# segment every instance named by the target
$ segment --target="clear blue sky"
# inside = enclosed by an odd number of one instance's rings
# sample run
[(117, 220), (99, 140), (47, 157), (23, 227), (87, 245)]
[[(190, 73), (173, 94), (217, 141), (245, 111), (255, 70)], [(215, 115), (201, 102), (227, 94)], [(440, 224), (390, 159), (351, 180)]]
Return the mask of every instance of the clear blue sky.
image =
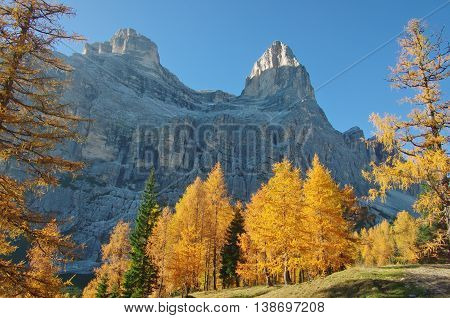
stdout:
[[(142, 1), (134, 0), (121, 1), (109, 0), (68, 0), (63, 2), (74, 8), (78, 15), (63, 23), (67, 29), (84, 35), (90, 42), (108, 40), (118, 28), (131, 27), (154, 41), (158, 46), (162, 64), (175, 74), (187, 85), (195, 89), (219, 89), (236, 94), (240, 93), (253, 64), (273, 40), (281, 40), (290, 46), (299, 60), (308, 69), (314, 88), (318, 87), (350, 65), (401, 31), (410, 18), (423, 17), (448, 0), (436, 0), (327, 1), (261, 0), (257, 1), (159, 0)], [(388, 66), (395, 64), (399, 49), (396, 40), (392, 42), (347, 72), (316, 92), (317, 99), (334, 127), (341, 131), (356, 125), (362, 127), (367, 136), (371, 135), (372, 127), (367, 118), (371, 112), (386, 113), (402, 113), (408, 106), (398, 104), (403, 93), (390, 88), (386, 80), (389, 73)], [(430, 29), (437, 32), (450, 21), (450, 4), (426, 19)], [(81, 52), (81, 45), (70, 45)], [(62, 47), (62, 52), (69, 54), (67, 48)], [(448, 84), (444, 89), (448, 93)]]

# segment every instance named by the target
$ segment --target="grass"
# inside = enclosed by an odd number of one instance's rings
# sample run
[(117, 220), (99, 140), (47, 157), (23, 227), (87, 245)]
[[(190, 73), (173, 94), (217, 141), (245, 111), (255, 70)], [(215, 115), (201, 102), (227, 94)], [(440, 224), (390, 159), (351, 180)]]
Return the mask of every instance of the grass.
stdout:
[(257, 297), (272, 298), (295, 298), (326, 297), (420, 297), (450, 297), (450, 265), (407, 265), (405, 266), (390, 266), (375, 268), (354, 267), (325, 277), (301, 284), (285, 286), (281, 285), (271, 287), (261, 286), (236, 288), (221, 290), (214, 292), (201, 292), (193, 293), (192, 297), (217, 298), (252, 298)]

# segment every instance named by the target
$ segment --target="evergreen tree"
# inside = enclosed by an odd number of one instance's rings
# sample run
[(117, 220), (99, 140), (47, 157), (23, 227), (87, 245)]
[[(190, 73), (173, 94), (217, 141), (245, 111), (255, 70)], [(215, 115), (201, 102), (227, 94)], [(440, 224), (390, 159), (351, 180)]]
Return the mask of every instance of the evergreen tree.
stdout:
[(225, 287), (229, 287), (234, 282), (237, 288), (239, 285), (239, 278), (236, 272), (237, 267), (241, 252), (239, 244), (239, 237), (244, 231), (244, 219), (242, 215), (242, 204), (238, 202), (235, 208), (235, 214), (233, 219), (227, 231), (226, 243), (222, 249), (221, 253), (222, 261), (222, 266), (220, 272), (220, 277), (222, 280), (222, 285)]
[(95, 297), (98, 298), (107, 298), (108, 296), (107, 292), (108, 282), (108, 277), (107, 275), (103, 275), (97, 287)]
[(130, 237), (131, 245), (131, 264), (129, 270), (125, 273), (124, 288), (124, 297), (133, 297), (140, 298), (149, 296), (156, 282), (157, 277), (156, 268), (146, 251), (147, 242), (157, 221), (160, 214), (160, 208), (157, 202), (157, 195), (155, 191), (155, 180), (154, 173), (152, 170), (146, 183), (141, 204), (138, 210), (135, 227)]

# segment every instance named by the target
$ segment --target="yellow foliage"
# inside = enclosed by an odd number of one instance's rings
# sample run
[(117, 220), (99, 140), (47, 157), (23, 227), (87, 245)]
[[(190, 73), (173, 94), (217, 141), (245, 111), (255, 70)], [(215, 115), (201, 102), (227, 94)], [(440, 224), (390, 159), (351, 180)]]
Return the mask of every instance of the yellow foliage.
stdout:
[(285, 282), (290, 283), (289, 269), (299, 265), (301, 253), (306, 249), (306, 233), (305, 229), (308, 223), (303, 212), (302, 193), (302, 183), (300, 177), (300, 171), (292, 166), (286, 159), (279, 163), (274, 164), (273, 169), (274, 174), (267, 184), (261, 186), (260, 190), (254, 195), (247, 207), (247, 211), (245, 215), (245, 229), (256, 249), (263, 254), (264, 265), (258, 267), (267, 274), (283, 273)]
[(154, 232), (149, 241), (148, 252), (156, 261), (159, 272), (159, 295), (167, 295), (178, 290), (185, 296), (189, 291), (203, 287), (206, 290), (212, 287), (216, 289), (218, 285), (217, 277), (221, 264), (220, 252), (225, 243), (226, 232), (234, 214), (227, 192), (223, 174), (220, 164), (216, 164), (204, 182), (198, 177), (187, 187), (185, 192), (176, 205), (174, 214), (170, 217), (170, 212), (166, 211), (160, 219)]
[(395, 249), (395, 245), (391, 229), (389, 224), (385, 219), (381, 223), (367, 230), (363, 229), (361, 232), (361, 254), (363, 261), (366, 266), (374, 266), (372, 265), (382, 266), (388, 264), (393, 260)]
[(332, 178), (330, 172), (320, 163), (317, 155), (315, 155), (313, 160), (311, 169), (307, 173), (307, 178), (303, 187), (304, 203), (305, 207), (303, 212), (309, 217), (308, 230), (309, 234), (308, 241), (308, 249), (304, 257), (306, 263), (308, 268), (313, 275), (321, 275), (338, 270), (353, 263), (355, 255), (354, 242), (350, 229), (350, 225), (343, 217), (349, 203), (350, 189), (341, 190)]
[(187, 228), (183, 228), (180, 233), (180, 238), (172, 247), (169, 265), (168, 263), (169, 288), (173, 290), (181, 290), (183, 296), (187, 296), (193, 288), (198, 289), (199, 287), (199, 277), (203, 264), (202, 260), (204, 259), (204, 247), (199, 240), (198, 234), (193, 226), (188, 226)]
[(366, 178), (378, 185), (378, 189), (373, 189), (368, 193), (372, 199), (378, 196), (385, 197), (386, 191), (396, 188), (404, 190), (414, 185), (425, 185), (424, 189), (414, 206), (415, 210), (422, 213), (427, 222), (439, 224), (436, 238), (447, 235), (447, 246), (450, 239), (449, 181), (448, 176), (450, 172), (450, 160), (447, 154), (448, 144), (448, 128), (450, 124), (450, 119), (448, 111), (449, 102), (442, 99), (439, 82), (449, 77), (448, 67), (450, 59), (449, 51), (441, 43), (440, 37), (428, 37), (420, 21), (413, 19), (408, 24), (405, 37), (400, 40), (401, 53), (397, 64), (392, 70), (391, 81), (394, 87), (411, 89), (416, 92), (415, 96), (404, 99), (415, 106), (405, 119), (391, 115), (381, 117), (377, 114), (372, 114), (370, 119), (376, 128), (376, 140), (384, 145), (390, 153), (385, 162), (379, 164), (371, 163), (371, 171), (362, 172)]
[(129, 240), (130, 230), (130, 225), (120, 220), (111, 232), (109, 243), (102, 246), (102, 265), (95, 270), (95, 276), (83, 291), (83, 297), (88, 298), (93, 298), (96, 294), (98, 285), (103, 277), (108, 277), (107, 284), (107, 294), (113, 297), (120, 297), (123, 292), (123, 281), (125, 273), (128, 269), (130, 263), (129, 256), (131, 248)]
[[(64, 61), (54, 55), (54, 45), (62, 40), (81, 40), (79, 36), (66, 33), (59, 25), (58, 20), (73, 14), (73, 10), (67, 6), (42, 0), (18, 0), (16, 1), (2, 1), (0, 7), (0, 32), (1, 36), (0, 53), (0, 165), (12, 163), (22, 169), (22, 180), (7, 174), (9, 169), (0, 171), (0, 297), (26, 296), (31, 297), (45, 296), (50, 297), (57, 295), (56, 286), (61, 282), (51, 278), (54, 272), (50, 271), (47, 285), (42, 277), (45, 266), (48, 270), (54, 270), (52, 258), (58, 252), (66, 252), (70, 244), (66, 236), (56, 235), (54, 221), (47, 219), (42, 215), (30, 209), (25, 202), (25, 193), (30, 192), (39, 196), (48, 186), (57, 184), (57, 175), (62, 172), (73, 172), (82, 167), (81, 163), (63, 159), (53, 151), (57, 145), (68, 140), (79, 140), (75, 130), (81, 119), (73, 115), (59, 97), (64, 83), (59, 76), (48, 76), (55, 72), (61, 73), (72, 70)], [(14, 264), (8, 256), (15, 250), (18, 237), (28, 240), (32, 247), (28, 254), (30, 260), (34, 265), (28, 270), (24, 263)], [(46, 251), (39, 251), (37, 245), (45, 246)], [(48, 221), (49, 227), (39, 228)], [(38, 289), (42, 287), (42, 295)], [(43, 258), (40, 265), (39, 257)]]
[(205, 254), (206, 260), (205, 289), (208, 290), (212, 282), (212, 289), (217, 289), (218, 283), (218, 273), (221, 266), (221, 261), (220, 252), (226, 241), (226, 233), (234, 214), (233, 209), (230, 203), (223, 173), (220, 163), (217, 163), (212, 169), (204, 183), (204, 191), (205, 195), (204, 202), (204, 221), (208, 222), (204, 226), (206, 239), (205, 240), (206, 247)]
[(46, 225), (42, 230), (43, 233), (46, 239), (35, 242), (28, 252), (29, 265), (28, 278), (28, 288), (24, 295), (19, 295), (26, 297), (47, 297), (45, 298), (59, 297), (63, 296), (63, 292), (64, 282), (57, 276), (60, 269), (58, 255), (59, 251), (57, 245), (53, 242), (61, 240), (61, 236), (58, 230), (55, 219)]
[(393, 223), (392, 230), (394, 238), (396, 249), (396, 257), (398, 262), (403, 263), (415, 263), (418, 261), (419, 251), (417, 246), (418, 228), (416, 220), (406, 211), (398, 212), (395, 222)]
[(162, 211), (161, 215), (149, 239), (147, 246), (147, 253), (151, 258), (158, 269), (158, 279), (157, 284), (158, 286), (156, 294), (157, 297), (161, 297), (167, 295), (167, 290), (165, 285), (167, 281), (167, 264), (169, 260), (171, 251), (171, 242), (168, 240), (171, 239), (170, 233), (170, 229), (172, 218), (172, 211), (166, 206)]

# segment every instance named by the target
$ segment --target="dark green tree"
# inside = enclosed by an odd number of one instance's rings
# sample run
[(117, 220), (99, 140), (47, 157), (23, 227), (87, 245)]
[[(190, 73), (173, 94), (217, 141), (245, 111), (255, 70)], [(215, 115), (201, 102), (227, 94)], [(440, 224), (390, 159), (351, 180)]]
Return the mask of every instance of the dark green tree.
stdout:
[(107, 289), (108, 283), (108, 279), (107, 275), (103, 275), (100, 280), (99, 284), (98, 284), (95, 297), (98, 298), (107, 298), (108, 296)]
[(222, 249), (221, 253), (222, 261), (222, 266), (220, 270), (220, 277), (222, 281), (222, 286), (228, 288), (234, 283), (237, 288), (239, 285), (239, 277), (236, 271), (238, 262), (240, 258), (241, 253), (239, 245), (239, 235), (244, 233), (244, 219), (242, 215), (242, 207), (239, 201), (235, 208), (235, 212), (234, 217), (227, 230), (227, 239), (226, 243)]
[(146, 183), (141, 202), (137, 215), (134, 229), (130, 236), (131, 250), (131, 262), (129, 270), (125, 273), (124, 284), (124, 297), (130, 297), (137, 298), (148, 297), (151, 293), (156, 283), (157, 274), (156, 267), (146, 252), (146, 246), (149, 238), (160, 214), (160, 208), (157, 202), (157, 195), (155, 189), (155, 180), (154, 173), (152, 170)]

